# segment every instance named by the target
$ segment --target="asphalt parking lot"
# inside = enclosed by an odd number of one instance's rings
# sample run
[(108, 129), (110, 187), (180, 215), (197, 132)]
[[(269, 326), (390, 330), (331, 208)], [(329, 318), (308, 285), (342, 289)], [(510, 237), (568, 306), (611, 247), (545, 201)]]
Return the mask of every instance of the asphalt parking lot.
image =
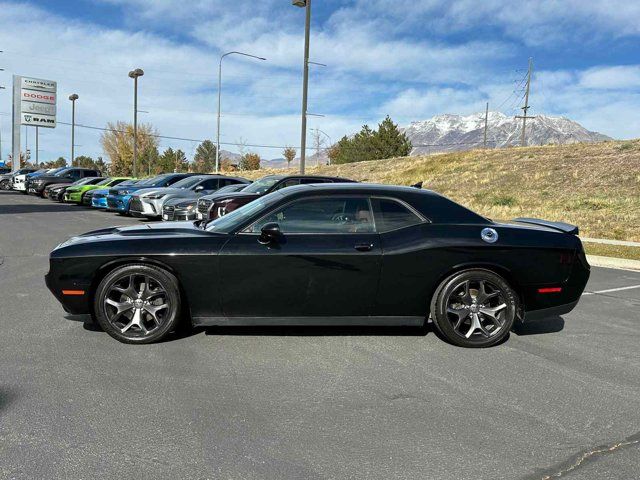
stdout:
[(157, 345), (135, 346), (120, 344), (104, 333), (65, 319), (61, 307), (43, 284), (50, 250), (71, 235), (114, 224), (134, 224), (140, 220), (0, 191), (0, 478), (61, 478), (392, 479), (566, 478), (629, 479), (640, 478), (640, 273), (594, 268), (585, 296), (571, 314), (519, 327), (504, 344), (486, 350), (465, 350), (444, 343), (428, 329), (214, 328)]

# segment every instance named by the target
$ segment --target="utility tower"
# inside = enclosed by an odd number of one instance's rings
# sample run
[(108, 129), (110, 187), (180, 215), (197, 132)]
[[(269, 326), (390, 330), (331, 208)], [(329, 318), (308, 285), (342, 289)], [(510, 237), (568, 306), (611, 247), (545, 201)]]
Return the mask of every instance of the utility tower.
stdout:
[(530, 56), (529, 62), (527, 78), (525, 94), (525, 104), (522, 108), (523, 112), (523, 116), (515, 116), (523, 120), (521, 136), (521, 146), (526, 146), (526, 122), (528, 118), (532, 119), (536, 116), (528, 116), (528, 110), (530, 107), (528, 103), (530, 90), (531, 78), (533, 67), (533, 61)]

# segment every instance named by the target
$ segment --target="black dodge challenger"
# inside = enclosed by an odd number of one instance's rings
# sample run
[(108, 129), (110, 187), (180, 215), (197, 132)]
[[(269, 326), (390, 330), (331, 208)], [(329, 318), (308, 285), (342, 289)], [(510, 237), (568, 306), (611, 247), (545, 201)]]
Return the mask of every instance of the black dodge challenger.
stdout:
[(150, 343), (166, 337), (183, 320), (196, 325), (422, 325), (430, 317), (441, 335), (456, 346), (483, 347), (499, 343), (508, 333), (514, 322), (567, 313), (576, 306), (591, 272), (575, 226), (535, 219), (518, 219), (509, 224), (493, 222), (436, 193), (415, 188), (367, 184), (318, 184), (295, 186), (266, 195), (214, 221), (160, 223), (96, 230), (66, 241), (51, 252), (46, 284), (70, 315), (91, 315), (108, 334), (125, 343)]

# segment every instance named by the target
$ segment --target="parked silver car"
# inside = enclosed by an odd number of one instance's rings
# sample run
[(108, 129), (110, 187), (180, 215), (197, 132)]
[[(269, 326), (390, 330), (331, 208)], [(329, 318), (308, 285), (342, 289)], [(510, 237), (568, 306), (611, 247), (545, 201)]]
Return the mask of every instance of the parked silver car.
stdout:
[(249, 183), (249, 180), (238, 177), (228, 177), (223, 175), (209, 174), (189, 176), (169, 187), (141, 189), (135, 192), (131, 199), (129, 210), (130, 214), (137, 217), (144, 217), (152, 219), (161, 217), (163, 204), (171, 199), (196, 199), (202, 195), (213, 193), (223, 186), (240, 183)]

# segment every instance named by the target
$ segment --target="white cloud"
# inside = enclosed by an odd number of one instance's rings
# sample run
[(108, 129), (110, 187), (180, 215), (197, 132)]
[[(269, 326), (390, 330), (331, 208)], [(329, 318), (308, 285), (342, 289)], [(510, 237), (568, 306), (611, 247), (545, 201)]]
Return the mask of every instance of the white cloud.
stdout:
[(582, 87), (594, 89), (640, 89), (640, 65), (627, 65), (625, 66), (597, 67), (589, 69), (581, 74), (580, 83)]

